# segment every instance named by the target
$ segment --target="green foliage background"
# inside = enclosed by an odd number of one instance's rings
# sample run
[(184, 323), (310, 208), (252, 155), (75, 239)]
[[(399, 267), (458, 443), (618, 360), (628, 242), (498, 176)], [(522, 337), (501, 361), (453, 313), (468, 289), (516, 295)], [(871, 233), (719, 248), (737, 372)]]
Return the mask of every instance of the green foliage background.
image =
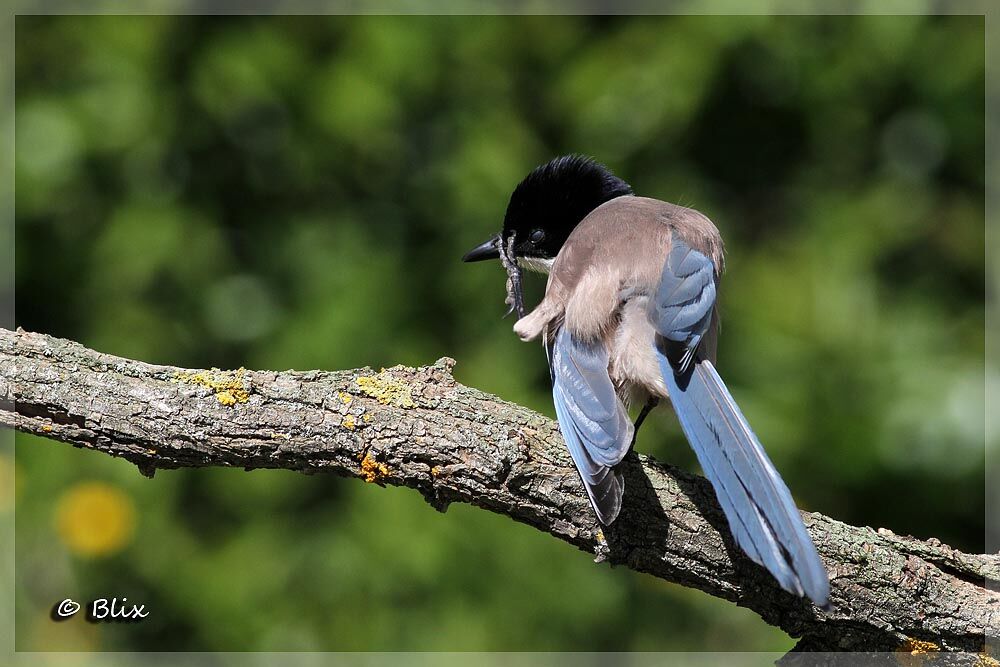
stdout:
[[(984, 26), (982, 17), (182, 17), (18, 16), (16, 23), (16, 323), (119, 355), (188, 367), (337, 368), (429, 363), (444, 355), (458, 359), (457, 379), (552, 415), (543, 351), (516, 340), (502, 314), (504, 277), (499, 266), (461, 264), (461, 253), (499, 228), (510, 190), (533, 166), (568, 151), (595, 155), (646, 195), (697, 207), (717, 222), (729, 247), (722, 296), (721, 371), (803, 508), (981, 551), (983, 530)], [(18, 435), (16, 512), (17, 648), (139, 650), (783, 650), (794, 641), (732, 604), (621, 569), (612, 570), (526, 526), (464, 506), (438, 515), (413, 492), (281, 471), (164, 470), (148, 481), (122, 461)], [(74, 551), (57, 529), (58, 505), (75, 486), (95, 479), (118, 489), (135, 513), (135, 533), (120, 549), (93, 559)], [(144, 623), (91, 626), (77, 619), (55, 625), (47, 616), (54, 601), (125, 594), (154, 612)], [(641, 435), (639, 448), (665, 460), (697, 468), (670, 412), (662, 409)]]

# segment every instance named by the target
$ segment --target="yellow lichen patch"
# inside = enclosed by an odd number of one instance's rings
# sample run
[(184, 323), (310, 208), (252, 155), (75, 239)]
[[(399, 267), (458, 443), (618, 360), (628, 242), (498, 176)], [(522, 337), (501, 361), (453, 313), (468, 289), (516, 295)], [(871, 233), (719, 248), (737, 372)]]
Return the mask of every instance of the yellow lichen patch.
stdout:
[(217, 399), (222, 405), (232, 406), (238, 403), (245, 403), (249, 400), (250, 390), (244, 376), (246, 371), (243, 367), (235, 371), (222, 371), (214, 367), (213, 369), (194, 373), (178, 372), (174, 374), (174, 381), (189, 384), (199, 385), (214, 391)]
[(117, 553), (132, 540), (135, 522), (135, 510), (131, 498), (117, 487), (101, 482), (86, 482), (74, 486), (59, 499), (56, 510), (56, 528), (61, 539), (71, 552), (84, 557), (102, 557)]
[(353, 397), (349, 394), (345, 392), (341, 391), (337, 393), (343, 404), (348, 405), (353, 401)]
[(900, 651), (908, 652), (915, 655), (931, 652), (935, 652), (940, 651), (940, 647), (933, 642), (920, 640), (912, 638), (908, 638), (900, 648)]
[(363, 421), (367, 423), (371, 422), (373, 418), (370, 413), (365, 413), (363, 416)]
[(404, 382), (384, 371), (375, 376), (361, 376), (357, 378), (356, 382), (362, 393), (377, 400), (382, 404), (391, 404), (406, 408), (415, 408), (416, 404), (413, 400), (410, 386)]
[(363, 477), (366, 482), (371, 483), (377, 482), (382, 478), (389, 474), (389, 468), (384, 464), (376, 461), (370, 454), (366, 454), (361, 463), (361, 472)]
[(436, 465), (431, 468), (430, 472), (433, 477), (438, 477), (441, 473), (441, 467)]
[(50, 425), (46, 424), (41, 427), (41, 431), (48, 433), (53, 431), (53, 427)]
[(1000, 661), (993, 657), (985, 653), (978, 653), (977, 658), (976, 667), (1000, 667)]
[(355, 419), (353, 415), (347, 415), (343, 420), (341, 425), (345, 428), (349, 430), (354, 430), (356, 427), (356, 423)]

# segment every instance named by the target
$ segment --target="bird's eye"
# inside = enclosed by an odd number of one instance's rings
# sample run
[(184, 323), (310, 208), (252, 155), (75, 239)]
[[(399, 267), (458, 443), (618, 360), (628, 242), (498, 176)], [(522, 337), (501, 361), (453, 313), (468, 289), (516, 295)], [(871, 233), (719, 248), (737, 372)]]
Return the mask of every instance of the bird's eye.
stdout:
[(537, 244), (543, 241), (545, 237), (545, 232), (540, 229), (533, 230), (529, 236), (529, 241), (533, 244)]

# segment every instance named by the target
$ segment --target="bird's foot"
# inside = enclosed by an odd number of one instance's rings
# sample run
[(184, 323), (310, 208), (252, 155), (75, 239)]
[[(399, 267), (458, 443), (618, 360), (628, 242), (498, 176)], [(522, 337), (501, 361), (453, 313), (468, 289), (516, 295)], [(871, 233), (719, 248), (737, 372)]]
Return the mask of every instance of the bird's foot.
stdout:
[(656, 397), (650, 397), (640, 412), (634, 424), (634, 430), (631, 447), (634, 447), (640, 427), (648, 415), (659, 403), (660, 399)]

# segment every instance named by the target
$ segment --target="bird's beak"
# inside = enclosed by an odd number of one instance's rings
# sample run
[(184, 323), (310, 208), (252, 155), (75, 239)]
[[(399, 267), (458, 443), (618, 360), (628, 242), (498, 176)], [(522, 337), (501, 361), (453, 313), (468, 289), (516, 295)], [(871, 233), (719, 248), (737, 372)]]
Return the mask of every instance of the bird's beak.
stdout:
[(500, 242), (500, 234), (497, 234), (485, 242), (472, 249), (463, 256), (462, 262), (471, 262), (496, 259), (500, 258), (499, 246)]

